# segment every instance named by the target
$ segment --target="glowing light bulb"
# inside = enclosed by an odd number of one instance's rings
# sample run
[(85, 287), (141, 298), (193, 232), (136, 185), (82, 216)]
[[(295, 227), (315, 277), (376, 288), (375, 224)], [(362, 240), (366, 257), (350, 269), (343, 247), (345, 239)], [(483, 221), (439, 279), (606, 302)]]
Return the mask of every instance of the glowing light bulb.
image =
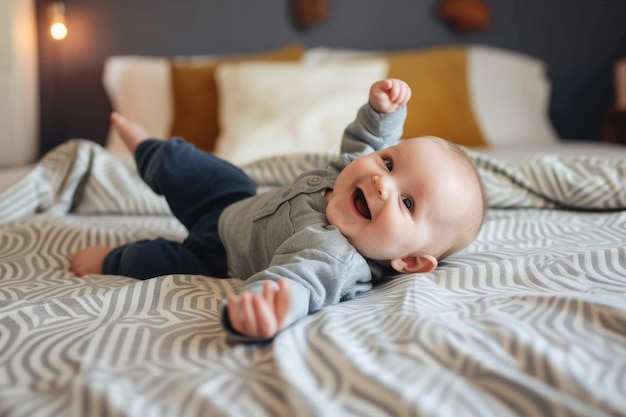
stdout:
[(50, 22), (50, 33), (53, 39), (60, 40), (64, 39), (67, 35), (68, 31), (67, 27), (65, 23), (65, 3), (62, 1), (54, 1), (49, 4), (48, 9), (49, 16)]
[(61, 22), (56, 22), (51, 25), (50, 29), (50, 33), (53, 39), (57, 40), (61, 40), (65, 38), (67, 35), (68, 30), (65, 24)]

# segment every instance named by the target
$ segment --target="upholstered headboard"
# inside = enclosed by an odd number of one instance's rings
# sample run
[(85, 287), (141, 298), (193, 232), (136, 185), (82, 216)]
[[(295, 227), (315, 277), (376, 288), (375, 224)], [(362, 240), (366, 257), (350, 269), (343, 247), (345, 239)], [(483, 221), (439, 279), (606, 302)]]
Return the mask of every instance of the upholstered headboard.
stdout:
[[(414, 94), (409, 104), (404, 136), (437, 135), (466, 146), (507, 146), (517, 144), (542, 144), (556, 141), (558, 137), (547, 116), (550, 90), (545, 63), (534, 57), (501, 49), (477, 45), (438, 47), (387, 53), (325, 48), (304, 48), (298, 45), (288, 45), (283, 48), (253, 55), (159, 58), (135, 56), (113, 56), (106, 61), (103, 81), (115, 109), (141, 124), (155, 137), (182, 136), (198, 146), (239, 164), (275, 154), (310, 152), (337, 152), (343, 130), (354, 117), (359, 107), (366, 102), (370, 83), (389, 76), (404, 79), (412, 87)], [(113, 152), (123, 155), (126, 151), (114, 131), (110, 131), (106, 146)]]

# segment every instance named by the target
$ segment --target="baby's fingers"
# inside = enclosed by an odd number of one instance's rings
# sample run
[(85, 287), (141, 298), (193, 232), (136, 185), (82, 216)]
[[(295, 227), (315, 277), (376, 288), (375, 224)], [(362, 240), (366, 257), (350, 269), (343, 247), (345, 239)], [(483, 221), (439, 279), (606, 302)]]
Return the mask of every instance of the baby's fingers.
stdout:
[(400, 97), (401, 91), (401, 84), (399, 80), (393, 79), (389, 79), (387, 80), (390, 84), (388, 89), (388, 96), (390, 101), (395, 103), (398, 99)]
[(256, 317), (257, 331), (257, 335), (255, 336), (266, 337), (265, 338), (274, 336), (278, 330), (278, 326), (277, 319), (266, 300), (261, 295), (256, 295), (252, 299)]
[(396, 79), (392, 79), (393, 84), (393, 88), (391, 90), (389, 97), (391, 101), (399, 107), (405, 105), (408, 101), (411, 95), (411, 91), (409, 86), (405, 82)]
[(263, 297), (266, 301), (269, 306), (274, 306), (275, 298), (276, 294), (279, 290), (279, 286), (276, 282), (268, 280), (264, 283), (263, 290)]
[(393, 79), (389, 78), (387, 79), (382, 80), (379, 82), (380, 90), (383, 91), (388, 91), (392, 90), (394, 86), (394, 82)]
[(291, 307), (292, 297), (291, 290), (288, 284), (287, 279), (281, 279), (278, 284), (279, 284), (279, 288), (274, 304), (274, 308), (277, 321), (279, 328), (282, 328), (285, 320), (286, 319)]
[(243, 333), (242, 329), (243, 327), (243, 317), (239, 305), (239, 300), (237, 296), (233, 295), (229, 295), (227, 299), (228, 313), (230, 323), (233, 328), (239, 332)]
[(402, 84), (401, 82), (401, 90), (400, 97), (401, 97), (399, 105), (401, 106), (406, 105), (409, 100), (410, 100), (412, 93), (412, 91), (409, 85), (403, 82)]
[(252, 295), (244, 292), (240, 296), (238, 300), (233, 296), (229, 296), (228, 300), (229, 314), (231, 324), (235, 330), (247, 336), (256, 337), (258, 334), (258, 326), (252, 299)]

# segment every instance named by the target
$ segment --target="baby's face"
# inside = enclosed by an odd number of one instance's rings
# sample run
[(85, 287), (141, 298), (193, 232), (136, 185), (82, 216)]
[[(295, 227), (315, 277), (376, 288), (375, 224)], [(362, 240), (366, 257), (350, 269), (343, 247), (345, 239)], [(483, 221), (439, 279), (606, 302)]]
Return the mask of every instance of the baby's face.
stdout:
[(420, 253), (432, 255), (443, 242), (449, 242), (454, 235), (456, 225), (466, 209), (471, 205), (473, 189), (467, 186), (468, 180), (459, 175), (456, 165), (462, 162), (443, 144), (429, 138), (416, 138), (403, 141), (398, 145), (359, 158), (350, 163), (340, 174), (332, 192), (327, 193), (328, 204), (326, 214), (331, 224), (335, 225), (356, 249), (366, 257), (380, 261), (387, 261)]

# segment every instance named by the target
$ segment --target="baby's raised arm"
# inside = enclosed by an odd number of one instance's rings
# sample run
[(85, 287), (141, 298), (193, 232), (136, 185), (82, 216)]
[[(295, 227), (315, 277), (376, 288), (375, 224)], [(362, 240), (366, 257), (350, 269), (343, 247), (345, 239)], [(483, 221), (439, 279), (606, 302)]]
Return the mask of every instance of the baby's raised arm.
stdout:
[(408, 102), (412, 93), (411, 89), (407, 83), (398, 79), (391, 78), (375, 82), (371, 87), (369, 97), (369, 103), (374, 109), (380, 113), (391, 113)]

